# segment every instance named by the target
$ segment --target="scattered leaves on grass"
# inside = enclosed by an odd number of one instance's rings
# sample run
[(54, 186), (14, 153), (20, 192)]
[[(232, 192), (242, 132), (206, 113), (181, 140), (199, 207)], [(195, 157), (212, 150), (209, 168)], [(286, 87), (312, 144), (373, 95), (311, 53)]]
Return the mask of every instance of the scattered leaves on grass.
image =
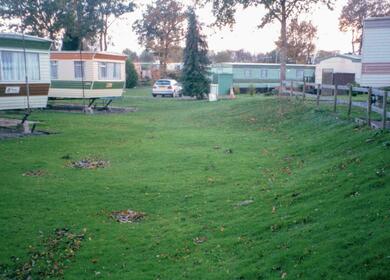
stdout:
[(385, 169), (383, 168), (379, 168), (381, 169), (376, 170), (376, 174), (378, 177), (382, 177), (385, 176)]
[(196, 244), (201, 244), (207, 241), (208, 239), (207, 237), (203, 236), (199, 237), (197, 237), (193, 239), (193, 242)]
[(356, 191), (353, 191), (345, 195), (345, 198), (350, 197), (356, 197), (360, 196), (360, 193)]
[(248, 120), (250, 121), (248, 122), (253, 124), (257, 122), (257, 119), (254, 117), (252, 117)]
[(281, 279), (285, 279), (287, 277), (287, 273), (285, 272), (284, 271), (281, 275)]
[(253, 201), (255, 200), (243, 200), (245, 201), (241, 201), (236, 204), (237, 207), (240, 207), (249, 205), (255, 202)]
[(216, 151), (217, 150), (221, 148), (221, 147), (217, 145), (213, 147)]
[(102, 160), (96, 159), (84, 159), (82, 160), (71, 162), (71, 167), (81, 169), (91, 169), (104, 168), (109, 166), (109, 161)]
[(300, 193), (294, 193), (290, 196), (295, 197), (296, 197), (300, 195)]
[(128, 209), (128, 210), (117, 211), (111, 212), (111, 217), (115, 220), (121, 223), (129, 223), (138, 222), (144, 218), (146, 214), (142, 212), (139, 212)]
[(31, 170), (26, 172), (22, 174), (23, 176), (32, 177), (41, 177), (45, 175), (46, 175), (46, 171), (41, 169), (36, 169), (38, 170)]
[(224, 151), (226, 155), (227, 154), (232, 154), (233, 152), (234, 151), (230, 148), (228, 149), (227, 149)]
[(63, 156), (62, 155), (61, 159), (68, 160), (72, 159), (71, 158), (71, 155), (69, 154), (67, 154)]
[(3, 279), (29, 280), (36, 279), (57, 278), (62, 276), (64, 271), (68, 266), (71, 260), (80, 248), (81, 244), (85, 237), (85, 233), (76, 234), (66, 228), (56, 229), (53, 234), (42, 240), (42, 244), (36, 247), (30, 245), (27, 261), (20, 261), (19, 258), (13, 257), (13, 264), (8, 267), (0, 267), (0, 278)]
[(292, 173), (291, 169), (288, 167), (284, 167), (282, 170), (282, 172), (290, 176)]

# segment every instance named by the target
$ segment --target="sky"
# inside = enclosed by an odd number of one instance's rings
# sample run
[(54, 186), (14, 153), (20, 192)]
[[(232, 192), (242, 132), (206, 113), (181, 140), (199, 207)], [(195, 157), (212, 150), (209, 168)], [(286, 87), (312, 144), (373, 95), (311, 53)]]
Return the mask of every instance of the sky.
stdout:
[[(207, 37), (210, 50), (219, 51), (228, 49), (233, 50), (244, 49), (252, 53), (267, 52), (275, 48), (275, 42), (279, 36), (280, 32), (280, 24), (276, 22), (268, 25), (262, 29), (257, 28), (262, 16), (266, 13), (262, 7), (252, 7), (244, 10), (240, 9), (236, 15), (236, 23), (233, 29), (227, 28), (220, 29), (215, 27), (206, 27), (214, 21), (210, 5), (198, 10), (199, 20), (205, 24), (203, 31)], [(338, 26), (338, 19), (341, 13), (342, 7), (346, 4), (347, 0), (335, 0), (336, 3), (333, 11), (328, 10), (325, 5), (319, 5), (309, 13), (300, 17), (301, 20), (312, 20), (313, 24), (318, 28), (317, 50), (327, 50), (329, 51), (338, 50), (344, 53), (351, 52), (351, 34), (339, 31)], [(122, 52), (123, 49), (128, 48), (139, 53), (144, 49), (138, 43), (136, 34), (132, 30), (132, 25), (134, 21), (142, 17), (142, 12), (146, 5), (153, 0), (135, 0), (138, 6), (136, 11), (114, 21), (110, 30), (110, 34), (113, 45), (109, 46), (109, 51), (118, 52)], [(182, 4), (188, 4), (189, 0), (181, 0)]]

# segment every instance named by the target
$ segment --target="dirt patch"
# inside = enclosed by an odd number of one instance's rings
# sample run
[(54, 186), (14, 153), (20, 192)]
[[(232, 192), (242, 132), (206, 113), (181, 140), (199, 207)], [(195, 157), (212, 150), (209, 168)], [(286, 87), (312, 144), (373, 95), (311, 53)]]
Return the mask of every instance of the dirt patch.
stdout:
[(92, 169), (105, 168), (109, 166), (109, 161), (102, 160), (98, 159), (81, 159), (83, 160), (75, 161), (71, 162), (70, 166), (73, 168), (80, 169)]
[(146, 214), (142, 212), (139, 212), (128, 209), (128, 210), (117, 211), (111, 212), (111, 217), (118, 222), (123, 223), (132, 223), (141, 221), (145, 216)]
[(26, 279), (30, 280), (35, 279), (43, 279), (62, 278), (64, 270), (65, 270), (76, 253), (81, 248), (81, 244), (85, 237), (85, 233), (76, 234), (66, 228), (56, 229), (53, 234), (45, 238), (42, 236), (42, 242), (37, 246), (29, 246), (28, 259), (23, 261), (16, 257), (12, 257), (12, 264), (8, 266), (0, 266), (0, 279), (13, 279), (22, 280)]
[(34, 132), (30, 133), (25, 133), (17, 129), (12, 128), (8, 128), (0, 127), (0, 140), (10, 139), (17, 138), (33, 136), (40, 136), (54, 134), (46, 131), (41, 131), (35, 130)]
[(46, 175), (46, 171), (41, 169), (36, 169), (38, 170), (31, 170), (26, 172), (22, 174), (23, 176), (32, 177), (41, 177)]
[(138, 110), (138, 109), (134, 107), (110, 107), (106, 108), (104, 107), (95, 106), (88, 108), (82, 105), (74, 104), (63, 104), (49, 105), (48, 103), (47, 110), (51, 111), (60, 112), (77, 113), (98, 114), (122, 114), (139, 111)]

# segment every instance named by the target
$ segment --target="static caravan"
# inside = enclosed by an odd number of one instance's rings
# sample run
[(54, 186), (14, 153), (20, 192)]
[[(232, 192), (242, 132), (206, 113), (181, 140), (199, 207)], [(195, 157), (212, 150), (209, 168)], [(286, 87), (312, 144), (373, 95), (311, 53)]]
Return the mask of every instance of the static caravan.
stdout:
[[(270, 89), (278, 87), (280, 83), (280, 64), (264, 63), (223, 63), (219, 64), (216, 64), (211, 67), (212, 81), (213, 84), (218, 84), (218, 95), (224, 95), (228, 94), (231, 87), (235, 88), (246, 89), (253, 87), (259, 89)], [(315, 70), (315, 65), (292, 64), (288, 64), (286, 76), (287, 80), (296, 81), (303, 81), (304, 79), (307, 81), (314, 82)]]
[(369, 86), (379, 88), (386, 87), (390, 87), (390, 17), (382, 17), (380, 18), (370, 18), (364, 21), (363, 36), (362, 61), (362, 77), (361, 86)]
[(355, 82), (360, 84), (361, 80), (361, 57), (357, 55), (341, 55), (337, 55), (321, 59), (316, 66), (315, 81), (317, 84), (338, 85), (345, 85), (350, 84)]
[[(0, 33), (0, 110), (36, 108), (43, 108), (47, 106), (48, 93), (50, 84), (49, 53), (52, 41), (36, 37), (18, 34)], [(24, 73), (27, 68), (27, 75)]]
[(71, 51), (63, 51), (59, 52), (52, 52), (50, 56), (51, 80), (51, 86), (49, 92), (49, 98), (68, 99), (68, 98), (77, 99), (100, 99), (98, 98), (111, 99), (121, 97), (125, 87), (126, 74), (125, 73), (125, 62), (128, 56), (124, 55), (103, 52)]

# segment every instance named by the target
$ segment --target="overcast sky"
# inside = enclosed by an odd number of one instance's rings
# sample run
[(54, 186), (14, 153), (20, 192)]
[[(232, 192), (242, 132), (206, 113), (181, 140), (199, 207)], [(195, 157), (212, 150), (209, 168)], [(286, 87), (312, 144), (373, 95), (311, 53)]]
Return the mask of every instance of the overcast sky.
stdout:
[[(238, 11), (236, 18), (236, 24), (232, 30), (225, 28), (221, 30), (217, 28), (204, 28), (204, 32), (207, 36), (210, 50), (218, 51), (229, 49), (233, 50), (244, 49), (253, 53), (272, 51), (275, 47), (275, 43), (280, 33), (280, 24), (277, 22), (268, 25), (262, 29), (257, 29), (261, 16), (265, 13), (262, 7), (258, 7)], [(344, 53), (351, 52), (351, 34), (340, 32), (338, 28), (338, 19), (340, 15), (342, 7), (346, 4), (347, 0), (336, 0), (336, 5), (333, 11), (328, 10), (325, 6), (320, 5), (309, 14), (301, 17), (301, 19), (312, 20), (318, 29), (317, 49), (326, 50), (339, 50)], [(135, 20), (141, 18), (142, 11), (147, 3), (151, 3), (153, 0), (137, 0), (139, 7), (136, 11), (114, 22), (110, 30), (113, 46), (110, 46), (109, 51), (121, 52), (123, 49), (128, 48), (139, 53), (144, 49), (138, 44), (136, 35), (132, 30), (132, 25)], [(201, 21), (207, 25), (213, 22), (214, 18), (211, 12), (210, 6), (208, 6), (197, 11)], [(181, 3), (186, 3), (191, 0), (182, 0)]]

